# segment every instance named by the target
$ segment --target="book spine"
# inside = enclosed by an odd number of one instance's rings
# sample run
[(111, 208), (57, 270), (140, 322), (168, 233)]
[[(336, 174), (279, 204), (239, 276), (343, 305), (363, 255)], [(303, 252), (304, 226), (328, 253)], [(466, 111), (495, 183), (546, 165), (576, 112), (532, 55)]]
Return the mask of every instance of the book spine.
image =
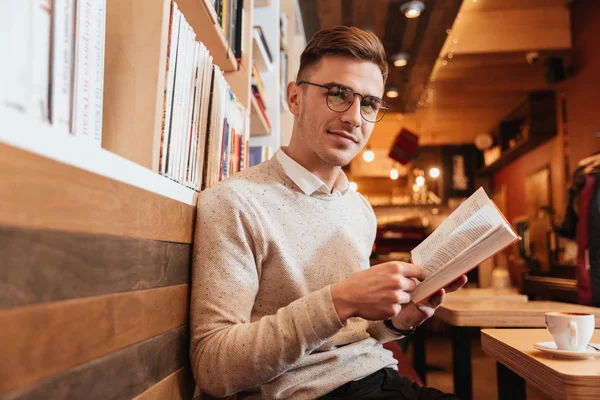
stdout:
[(159, 170), (162, 175), (166, 175), (167, 170), (170, 134), (172, 115), (175, 69), (177, 45), (177, 41), (179, 30), (179, 12), (175, 2), (171, 2), (169, 29), (167, 47), (166, 74), (164, 96), (163, 114), (161, 138), (161, 146), (159, 162)]
[(54, 0), (52, 33), (51, 100), (51, 110), (50, 115), (52, 124), (65, 130), (70, 132), (71, 124), (71, 104), (73, 65), (74, 56), (73, 51), (74, 42), (73, 27), (75, 0)]
[(94, 0), (93, 3), (93, 25), (92, 30), (93, 40), (92, 44), (93, 70), (92, 82), (93, 86), (92, 99), (90, 111), (93, 115), (91, 119), (93, 121), (92, 132), (92, 138), (97, 145), (101, 145), (102, 139), (103, 92), (104, 90), (104, 68), (106, 24), (106, 0)]
[(91, 41), (93, 21), (93, 0), (77, 0), (76, 11), (75, 58), (74, 81), (73, 109), (72, 122), (73, 126), (72, 131), (75, 136), (88, 137), (92, 137), (92, 130), (93, 122), (91, 118), (93, 114), (90, 109), (91, 107), (93, 85), (91, 81), (93, 75), (92, 68), (92, 45)]

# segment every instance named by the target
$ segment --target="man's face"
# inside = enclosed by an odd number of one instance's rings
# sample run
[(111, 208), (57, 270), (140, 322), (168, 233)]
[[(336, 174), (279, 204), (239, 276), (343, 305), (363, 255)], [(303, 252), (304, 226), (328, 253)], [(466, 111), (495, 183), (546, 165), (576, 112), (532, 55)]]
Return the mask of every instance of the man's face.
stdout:
[[(332, 166), (343, 166), (348, 164), (362, 149), (366, 144), (374, 128), (374, 124), (363, 119), (360, 112), (360, 96), (356, 96), (350, 108), (344, 112), (334, 112), (328, 108), (326, 100), (327, 89), (303, 83), (300, 87), (296, 87), (298, 94), (295, 104), (291, 104), (291, 109), (296, 117), (297, 128), (295, 133), (303, 143), (303, 147), (310, 151), (323, 162)], [(341, 56), (325, 56), (317, 64), (309, 69), (303, 80), (313, 83), (327, 86), (336, 85), (341, 85), (365, 96), (371, 95), (382, 98), (384, 89), (384, 85), (381, 71), (376, 64)], [(294, 103), (292, 95), (291, 103)]]

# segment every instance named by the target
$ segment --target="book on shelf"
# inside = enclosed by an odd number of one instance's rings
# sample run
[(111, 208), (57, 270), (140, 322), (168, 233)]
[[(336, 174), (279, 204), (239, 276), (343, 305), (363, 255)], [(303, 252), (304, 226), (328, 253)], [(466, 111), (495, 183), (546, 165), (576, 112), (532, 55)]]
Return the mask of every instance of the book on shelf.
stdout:
[(251, 167), (259, 164), (262, 162), (269, 160), (272, 154), (271, 146), (264, 145), (266, 146), (250, 146), (249, 153), (249, 166)]
[(70, 132), (71, 120), (73, 71), (74, 49), (75, 38), (74, 31), (75, 0), (54, 0), (52, 15), (52, 38), (51, 51), (52, 57), (50, 77), (50, 120), (53, 125), (59, 126)]
[(260, 26), (254, 26), (253, 28), (255, 32), (257, 32), (261, 42), (264, 48), (269, 62), (272, 63), (273, 61), (273, 57), (262, 29)]
[(241, 55), (243, 20), (243, 0), (210, 0), (213, 6), (217, 17), (217, 22), (224, 34), (225, 39), (232, 50), (236, 59), (241, 59)]
[(158, 157), (159, 173), (187, 187), (198, 190), (211, 186), (245, 167), (248, 136), (245, 131), (247, 115), (246, 108), (237, 100), (219, 67), (213, 64), (213, 58), (208, 49), (202, 42), (196, 41), (196, 35), (175, 2), (172, 2), (169, 21), (163, 102), (160, 151)]
[(103, 80), (104, 76), (104, 55), (106, 20), (106, 0), (77, 0), (76, 7), (74, 75), (72, 131), (75, 135), (92, 139), (100, 146), (102, 137)]
[(412, 300), (416, 303), (425, 299), (461, 276), (476, 267), (481, 263), (521, 239), (513, 228), (481, 187), (457, 208), (431, 235), (411, 251), (412, 262), (422, 267), (426, 274), (426, 279), (419, 283), (411, 294)]
[(261, 77), (260, 73), (257, 68), (255, 64), (253, 64), (251, 76), (251, 83), (253, 93), (254, 91), (258, 92), (259, 96), (262, 100), (266, 98), (266, 93)]
[(48, 122), (66, 132), (91, 139), (97, 145), (101, 145), (104, 80), (104, 65), (106, 18), (106, 0), (23, 0), (23, 1), (0, 1), (0, 17), (7, 29), (0, 40), (0, 50), (7, 55), (0, 64), (0, 104), (18, 109), (35, 119)]

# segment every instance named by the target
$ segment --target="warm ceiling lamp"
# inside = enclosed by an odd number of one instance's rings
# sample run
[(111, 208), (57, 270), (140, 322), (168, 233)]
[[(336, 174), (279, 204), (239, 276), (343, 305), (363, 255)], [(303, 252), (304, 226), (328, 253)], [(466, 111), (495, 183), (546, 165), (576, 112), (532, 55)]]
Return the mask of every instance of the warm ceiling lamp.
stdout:
[(432, 178), (438, 178), (440, 174), (440, 172), (439, 168), (434, 167), (430, 169), (429, 173)]
[(394, 168), (393, 167), (390, 171), (390, 178), (393, 180), (397, 180), (399, 176), (399, 172), (398, 169)]
[(415, 18), (419, 17), (424, 10), (425, 9), (425, 5), (422, 1), (418, 0), (413, 0), (415, 1), (410, 1), (405, 3), (401, 5), (400, 9), (403, 14), (408, 18)]
[(386, 93), (386, 96), (389, 98), (397, 98), (399, 95), (399, 93), (397, 89), (393, 87), (389, 87)]
[(420, 176), (416, 177), (416, 185), (419, 187), (423, 187), (425, 183), (425, 178), (423, 176)]
[(349, 188), (353, 191), (357, 191), (358, 187), (357, 183), (355, 182), (349, 182)]
[(391, 58), (394, 66), (397, 67), (403, 67), (407, 65), (410, 58), (410, 57), (407, 53), (401, 52), (402, 53), (397, 53), (392, 56)]
[(371, 162), (373, 161), (375, 157), (374, 152), (369, 149), (367, 149), (363, 154), (363, 159), (367, 162)]

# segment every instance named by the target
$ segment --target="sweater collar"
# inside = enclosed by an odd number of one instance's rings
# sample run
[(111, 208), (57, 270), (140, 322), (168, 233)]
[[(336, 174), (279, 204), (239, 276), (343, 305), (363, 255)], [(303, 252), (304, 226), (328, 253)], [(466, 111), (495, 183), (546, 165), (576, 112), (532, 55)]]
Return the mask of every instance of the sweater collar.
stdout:
[[(316, 192), (326, 194), (332, 193), (325, 183), (321, 179), (298, 163), (285, 153), (285, 147), (281, 147), (276, 153), (275, 156), (277, 160), (281, 165), (286, 175), (307, 195), (311, 196)], [(333, 192), (339, 191), (343, 195), (345, 195), (349, 188), (349, 182), (344, 172), (340, 171), (339, 175), (334, 183)]]

